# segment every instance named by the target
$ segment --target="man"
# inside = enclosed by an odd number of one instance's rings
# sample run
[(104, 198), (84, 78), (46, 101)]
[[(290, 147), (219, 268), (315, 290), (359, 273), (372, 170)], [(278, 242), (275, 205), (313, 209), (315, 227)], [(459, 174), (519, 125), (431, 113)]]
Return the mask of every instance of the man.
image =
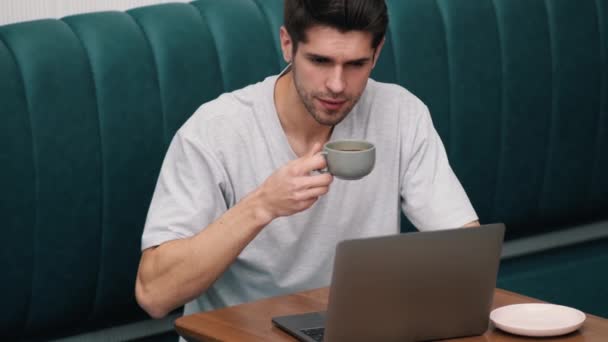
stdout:
[[(419, 229), (437, 229), (477, 224), (477, 217), (465, 193), (450, 167), (442, 144), (433, 126), (426, 105), (400, 86), (375, 82), (368, 78), (382, 49), (388, 18), (384, 0), (285, 0), (285, 25), (279, 32), (284, 59), (291, 64), (282, 74), (220, 97), (200, 107), (176, 134), (167, 153), (150, 208), (142, 240), (143, 251), (136, 284), (136, 295), (139, 303), (152, 317), (161, 317), (185, 303), (185, 314), (212, 309), (265, 297), (329, 285), (335, 245), (343, 239), (398, 233), (400, 208)], [(319, 154), (325, 141), (344, 138), (363, 139), (373, 142), (377, 149), (376, 167), (369, 176), (357, 181), (334, 180), (330, 174), (313, 172), (326, 166), (324, 158)]]

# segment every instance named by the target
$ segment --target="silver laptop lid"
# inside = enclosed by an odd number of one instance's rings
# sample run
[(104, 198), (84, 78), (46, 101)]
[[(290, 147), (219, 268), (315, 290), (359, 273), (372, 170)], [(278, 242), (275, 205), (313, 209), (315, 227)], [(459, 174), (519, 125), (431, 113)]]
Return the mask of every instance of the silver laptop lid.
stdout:
[(400, 235), (344, 241), (337, 247), (328, 307), (325, 336), (327, 341), (420, 341), (483, 334), (487, 329), (500, 258), (505, 228), (503, 224), (494, 224), (473, 228), (464, 228), (438, 231), (409, 233)]

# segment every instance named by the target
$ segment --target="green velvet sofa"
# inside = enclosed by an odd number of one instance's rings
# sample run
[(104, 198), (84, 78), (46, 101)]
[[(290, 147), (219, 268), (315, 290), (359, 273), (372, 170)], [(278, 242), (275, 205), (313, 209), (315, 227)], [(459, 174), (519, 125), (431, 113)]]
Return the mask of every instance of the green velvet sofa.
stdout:
[[(54, 20), (41, 20), (0, 27), (0, 227), (3, 244), (0, 248), (0, 340), (131, 340), (174, 340), (170, 322), (179, 312), (162, 321), (150, 321), (134, 300), (134, 281), (139, 259), (140, 236), (162, 158), (172, 135), (199, 105), (221, 94), (278, 73), (284, 65), (278, 45), (278, 30), (282, 22), (282, 0), (201, 0), (190, 3), (165, 4), (120, 12), (91, 13)], [(608, 1), (596, 0), (389, 0), (390, 26), (385, 48), (372, 77), (405, 86), (427, 103), (454, 167), (483, 222), (504, 221), (508, 228), (498, 286), (554, 302), (574, 306), (594, 314), (608, 317), (608, 45)], [(403, 230), (413, 228), (403, 219)]]

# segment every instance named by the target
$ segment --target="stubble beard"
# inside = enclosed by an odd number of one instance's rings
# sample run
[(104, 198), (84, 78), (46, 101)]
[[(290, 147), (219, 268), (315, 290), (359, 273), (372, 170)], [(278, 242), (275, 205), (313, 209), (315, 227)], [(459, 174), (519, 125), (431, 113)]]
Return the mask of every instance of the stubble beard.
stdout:
[[(356, 97), (342, 96), (330, 93), (316, 92), (307, 92), (300, 84), (295, 63), (292, 62), (292, 69), (294, 85), (302, 103), (311, 117), (320, 124), (326, 126), (335, 126), (345, 119), (359, 99), (360, 95)], [(347, 100), (346, 101), (341, 109), (337, 110), (325, 110), (326, 115), (322, 115), (318, 109), (314, 105), (315, 98)]]

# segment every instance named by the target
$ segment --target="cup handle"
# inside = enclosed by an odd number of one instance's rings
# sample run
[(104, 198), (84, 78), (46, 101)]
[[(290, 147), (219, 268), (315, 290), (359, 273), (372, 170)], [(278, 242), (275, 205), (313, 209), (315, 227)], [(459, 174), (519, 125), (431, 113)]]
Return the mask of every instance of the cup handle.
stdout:
[[(326, 167), (322, 169), (318, 169), (314, 171), (317, 172), (321, 174), (329, 172), (327, 167)], [(328, 155), (327, 151), (322, 151), (318, 153), (323, 156), (325, 159), (327, 164), (327, 155)]]

